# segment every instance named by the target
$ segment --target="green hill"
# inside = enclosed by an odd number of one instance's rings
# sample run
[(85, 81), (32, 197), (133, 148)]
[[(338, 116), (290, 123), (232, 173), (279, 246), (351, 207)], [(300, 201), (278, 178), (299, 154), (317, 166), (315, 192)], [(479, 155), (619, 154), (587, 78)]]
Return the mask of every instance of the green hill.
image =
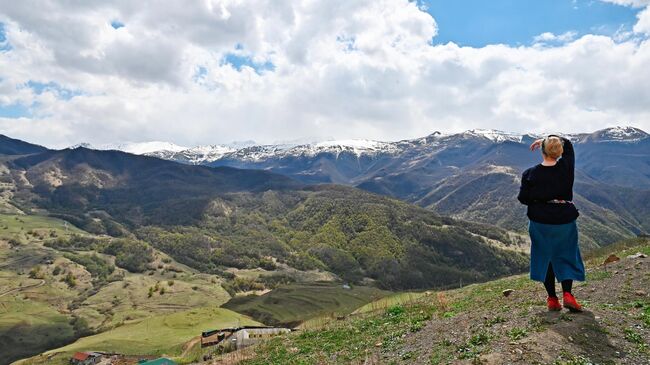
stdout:
[(440, 287), (489, 279), (518, 272), (524, 269), (527, 261), (524, 251), (526, 239), (492, 226), (449, 219), (412, 205), (352, 188), (328, 185), (305, 187), (288, 178), (266, 172), (184, 165), (149, 157), (137, 156), (115, 151), (97, 151), (78, 148), (73, 150), (51, 151), (10, 160), (7, 164), (16, 192), (12, 201), (26, 212), (45, 209), (49, 214), (69, 221), (91, 233), (133, 238), (133, 236), (195, 269), (207, 273), (222, 274), (226, 268), (256, 268), (272, 261), (301, 270), (319, 269), (333, 272), (344, 280), (354, 282), (368, 277), (385, 289), (399, 289)]
[(312, 318), (325, 315), (334, 316), (346, 315), (369, 302), (385, 296), (390, 293), (370, 287), (355, 286), (348, 289), (339, 284), (325, 283), (314, 283), (312, 284), (295, 284), (282, 286), (260, 296), (255, 295), (233, 298), (222, 306), (224, 307), (249, 316), (268, 325), (280, 325), (292, 327)]
[[(273, 339), (255, 349), (253, 358), (242, 363), (247, 364), (310, 364), (314, 363), (345, 364), (379, 363), (400, 364), (496, 363), (523, 364), (535, 363), (564, 365), (583, 364), (640, 364), (650, 362), (650, 298), (647, 292), (650, 269), (650, 258), (634, 259), (626, 257), (637, 252), (643, 252), (650, 255), (650, 239), (632, 239), (596, 252), (586, 261), (590, 264), (586, 282), (575, 285), (574, 292), (585, 308), (584, 313), (550, 312), (546, 310), (545, 293), (541, 284), (532, 282), (524, 275), (506, 278), (453, 290), (426, 294), (409, 302), (398, 303), (380, 311), (354, 314), (341, 321), (332, 321), (323, 328), (307, 330)], [(611, 252), (623, 259), (604, 268), (601, 263)], [(502, 293), (504, 289), (515, 289), (507, 298)]]
[(95, 351), (114, 352), (126, 355), (138, 355), (174, 357), (180, 356), (183, 352), (184, 345), (194, 337), (200, 336), (201, 332), (217, 328), (237, 327), (247, 325), (261, 325), (249, 318), (226, 309), (210, 307), (189, 310), (167, 315), (161, 315), (148, 318), (138, 323), (125, 325), (93, 336), (84, 337), (69, 345), (46, 352), (40, 356), (17, 363), (22, 364), (67, 364), (71, 355), (78, 351)]

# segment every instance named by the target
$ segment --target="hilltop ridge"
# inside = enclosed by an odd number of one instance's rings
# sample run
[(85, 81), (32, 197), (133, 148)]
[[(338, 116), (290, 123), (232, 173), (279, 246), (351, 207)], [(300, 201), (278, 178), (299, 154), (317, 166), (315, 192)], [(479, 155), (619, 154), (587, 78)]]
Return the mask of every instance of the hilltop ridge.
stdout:
[[(241, 354), (242, 364), (386, 364), (552, 364), (556, 365), (617, 364), (650, 364), (650, 298), (648, 294), (650, 267), (650, 258), (633, 258), (636, 251), (650, 255), (650, 239), (641, 238), (626, 241), (594, 253), (588, 261), (587, 282), (575, 284), (574, 292), (585, 308), (584, 313), (548, 312), (545, 306), (545, 293), (540, 283), (530, 281), (526, 275), (517, 276), (443, 292), (427, 292), (411, 300), (388, 302), (386, 306), (376, 308), (374, 312), (350, 316), (341, 321), (333, 321), (318, 329), (314, 329), (272, 340), (252, 352)], [(614, 252), (621, 260), (602, 266), (603, 260)], [(507, 288), (514, 291), (507, 297), (501, 293)]]

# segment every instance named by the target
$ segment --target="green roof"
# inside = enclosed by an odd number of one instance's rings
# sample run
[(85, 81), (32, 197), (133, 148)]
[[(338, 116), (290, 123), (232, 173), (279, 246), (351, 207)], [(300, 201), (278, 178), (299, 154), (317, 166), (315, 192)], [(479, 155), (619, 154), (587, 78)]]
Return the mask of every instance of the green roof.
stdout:
[(139, 362), (139, 365), (177, 365), (177, 363), (169, 359), (165, 358), (158, 358), (158, 359), (141, 362)]

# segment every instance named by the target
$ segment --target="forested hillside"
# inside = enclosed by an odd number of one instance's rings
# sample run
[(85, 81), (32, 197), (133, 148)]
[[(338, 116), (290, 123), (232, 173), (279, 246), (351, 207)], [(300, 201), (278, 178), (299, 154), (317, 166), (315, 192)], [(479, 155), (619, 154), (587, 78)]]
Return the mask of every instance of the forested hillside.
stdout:
[(301, 270), (324, 270), (333, 272), (346, 281), (376, 280), (379, 287), (392, 289), (438, 287), (483, 280), (520, 271), (525, 268), (524, 239), (496, 227), (453, 220), (400, 201), (341, 186), (305, 186), (288, 178), (268, 172), (184, 165), (149, 157), (132, 155), (116, 151), (100, 151), (79, 148), (68, 150), (47, 152), (13, 159), (6, 163), (10, 173), (4, 175), (16, 186), (11, 201), (26, 212), (46, 211), (50, 215), (65, 219), (91, 233), (137, 238), (170, 255), (179, 261), (204, 272), (221, 273), (227, 268), (255, 268), (261, 266), (286, 265)]

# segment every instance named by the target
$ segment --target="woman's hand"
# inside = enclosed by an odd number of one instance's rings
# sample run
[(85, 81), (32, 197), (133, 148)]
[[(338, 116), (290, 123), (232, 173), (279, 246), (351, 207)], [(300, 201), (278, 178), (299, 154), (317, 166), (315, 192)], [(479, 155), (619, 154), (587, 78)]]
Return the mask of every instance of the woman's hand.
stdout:
[(530, 145), (530, 149), (531, 151), (535, 151), (537, 148), (541, 148), (541, 147), (543, 140), (544, 139), (539, 139), (535, 141)]

